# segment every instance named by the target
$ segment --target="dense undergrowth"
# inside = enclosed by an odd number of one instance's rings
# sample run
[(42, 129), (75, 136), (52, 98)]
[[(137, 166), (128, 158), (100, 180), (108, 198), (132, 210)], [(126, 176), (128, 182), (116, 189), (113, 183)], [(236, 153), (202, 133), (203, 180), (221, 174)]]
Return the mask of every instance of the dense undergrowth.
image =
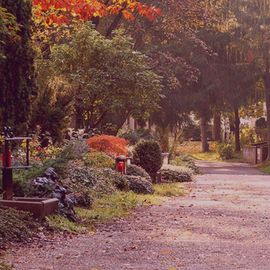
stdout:
[[(144, 206), (154, 205), (162, 203), (167, 197), (176, 196), (183, 196), (184, 190), (179, 182), (191, 181), (193, 173), (197, 173), (197, 169), (194, 163), (190, 158), (179, 156), (174, 160), (174, 166), (166, 167), (161, 168), (160, 173), (166, 183), (158, 184), (152, 184), (150, 175), (144, 168), (131, 164), (127, 171), (127, 175), (122, 175), (114, 170), (115, 162), (113, 157), (104, 152), (89, 151), (89, 147), (84, 140), (79, 140), (71, 142), (60, 151), (56, 155), (38, 162), (32, 161), (34, 166), (30, 169), (26, 171), (18, 171), (14, 172), (14, 190), (15, 196), (38, 196), (53, 197), (56, 189), (63, 189), (66, 194), (66, 200), (59, 203), (66, 205), (72, 204), (71, 208), (74, 215), (72, 218), (63, 211), (48, 217), (41, 223), (35, 220), (27, 213), (14, 210), (0, 209), (0, 247), (9, 242), (20, 242), (28, 241), (37, 231), (37, 227), (43, 227), (43, 231), (66, 231), (72, 233), (78, 233), (87, 232), (95, 229), (98, 224), (107, 222), (113, 219), (124, 217), (130, 214), (134, 208)], [(57, 176), (55, 181), (53, 178), (46, 178), (46, 170), (53, 168)], [(32, 183), (41, 183), (45, 180), (45, 185), (41, 186), (37, 186)], [(151, 159), (149, 161), (147, 169), (157, 165), (155, 164), (151, 165)], [(158, 166), (155, 170), (161, 167)]]
[(12, 242), (25, 242), (29, 240), (36, 232), (38, 227), (38, 223), (33, 219), (29, 213), (8, 208), (0, 208), (0, 248), (3, 248), (7, 243)]

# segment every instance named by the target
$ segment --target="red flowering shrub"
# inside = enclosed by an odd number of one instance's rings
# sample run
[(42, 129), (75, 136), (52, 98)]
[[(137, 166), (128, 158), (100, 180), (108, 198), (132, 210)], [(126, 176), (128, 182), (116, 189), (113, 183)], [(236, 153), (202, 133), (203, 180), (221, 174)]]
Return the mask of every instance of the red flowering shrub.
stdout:
[(91, 137), (88, 141), (88, 145), (89, 145), (91, 149), (93, 149), (97, 151), (104, 152), (109, 155), (111, 156), (126, 155), (128, 154), (128, 146), (127, 148), (128, 143), (125, 139), (114, 136), (106, 135), (99, 135), (97, 136)]

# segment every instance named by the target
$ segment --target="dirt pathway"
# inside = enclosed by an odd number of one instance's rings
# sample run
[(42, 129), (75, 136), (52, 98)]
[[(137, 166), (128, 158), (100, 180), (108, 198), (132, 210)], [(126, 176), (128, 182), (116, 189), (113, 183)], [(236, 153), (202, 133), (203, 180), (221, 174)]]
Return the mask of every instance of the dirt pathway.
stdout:
[(134, 215), (128, 219), (118, 221), (101, 229), (94, 236), (80, 236), (75, 238), (46, 245), (42, 247), (24, 248), (11, 252), (7, 256), (6, 260), (12, 262), (17, 270), (39, 270), (43, 269), (68, 270), (126, 270), (130, 269), (141, 270), (157, 270), (188, 269), (192, 270), (203, 269), (234, 269), (257, 270), (270, 269), (270, 176), (262, 175), (256, 170), (244, 164), (231, 163), (231, 164), (200, 162), (200, 165), (206, 174), (198, 177), (192, 185), (192, 193), (185, 197), (171, 199), (161, 206), (155, 206), (138, 210)]

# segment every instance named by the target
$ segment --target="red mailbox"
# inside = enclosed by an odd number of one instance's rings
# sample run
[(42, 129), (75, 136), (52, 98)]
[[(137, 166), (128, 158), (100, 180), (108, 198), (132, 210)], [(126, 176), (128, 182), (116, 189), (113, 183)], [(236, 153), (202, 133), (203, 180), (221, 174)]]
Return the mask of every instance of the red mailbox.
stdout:
[(121, 155), (122, 156), (118, 156), (116, 159), (116, 171), (117, 171), (122, 174), (126, 174), (126, 164), (127, 158), (125, 156)]

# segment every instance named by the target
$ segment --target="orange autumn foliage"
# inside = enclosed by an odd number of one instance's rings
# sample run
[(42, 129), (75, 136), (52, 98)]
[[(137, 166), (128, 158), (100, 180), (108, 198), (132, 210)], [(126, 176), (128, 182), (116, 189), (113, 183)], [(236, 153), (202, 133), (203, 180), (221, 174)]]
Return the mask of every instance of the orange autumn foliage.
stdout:
[(128, 152), (128, 143), (125, 139), (114, 136), (106, 135), (100, 135), (92, 137), (87, 141), (87, 142), (91, 149), (102, 152), (104, 152), (109, 155), (115, 157), (119, 155), (123, 155), (127, 156)]
[(106, 4), (104, 0), (33, 0), (34, 12), (35, 16), (42, 18), (46, 21), (47, 24), (60, 24), (67, 23), (75, 19), (87, 21), (95, 17), (103, 17), (116, 14), (122, 12), (123, 16), (126, 20), (133, 20), (136, 14), (148, 18), (149, 20), (153, 20), (160, 15), (160, 9), (154, 6), (145, 4), (140, 1), (136, 0), (115, 0)]

